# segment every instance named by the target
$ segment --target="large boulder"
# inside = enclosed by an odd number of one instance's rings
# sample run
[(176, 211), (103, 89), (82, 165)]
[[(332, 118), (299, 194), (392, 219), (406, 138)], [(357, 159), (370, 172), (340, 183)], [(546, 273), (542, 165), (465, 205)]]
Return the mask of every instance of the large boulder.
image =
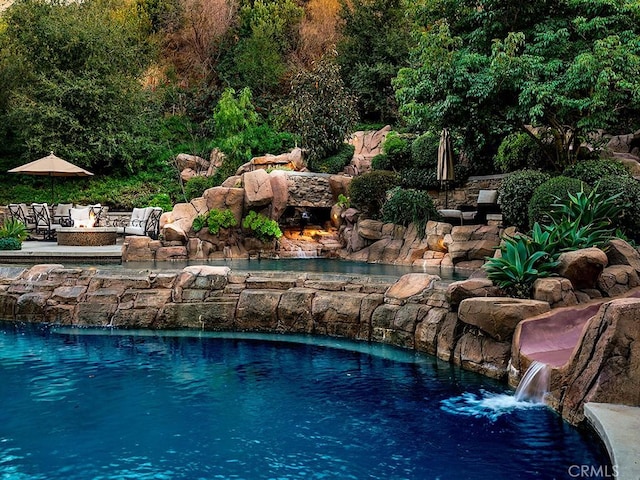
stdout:
[(281, 170), (275, 170), (270, 173), (269, 177), (273, 196), (271, 204), (271, 208), (270, 217), (275, 220), (279, 220), (286, 209), (288, 204), (288, 180), (285, 172)]
[(337, 201), (340, 194), (348, 196), (348, 192), (352, 177), (343, 175), (332, 175), (329, 179), (329, 183), (334, 200)]
[(376, 220), (366, 219), (358, 222), (357, 226), (358, 234), (363, 238), (370, 240), (380, 240), (382, 237), (382, 231), (383, 223)]
[(580, 423), (584, 419), (583, 404), (589, 402), (620, 404), (635, 406), (640, 405), (640, 330), (639, 326), (640, 298), (627, 298), (612, 301), (603, 305), (596, 316), (590, 320), (584, 332), (580, 348), (577, 348), (569, 364), (564, 369), (563, 381), (559, 382), (557, 390), (551, 392), (554, 397), (560, 400), (563, 417), (573, 424)]
[(176, 163), (179, 170), (190, 169), (196, 172), (200, 172), (207, 171), (210, 162), (198, 156), (183, 153), (176, 155)]
[(176, 223), (171, 223), (165, 225), (162, 230), (162, 235), (165, 242), (176, 242), (187, 243), (188, 237), (184, 230)]
[(171, 222), (166, 224), (171, 224), (185, 232), (187, 232), (191, 229), (193, 221), (198, 214), (200, 213), (192, 203), (179, 203), (174, 206), (170, 216)]
[(215, 209), (223, 210), (228, 208), (233, 213), (238, 225), (240, 225), (243, 215), (244, 189), (240, 188), (229, 188), (220, 186), (208, 189), (204, 192), (203, 196), (206, 201), (207, 208), (208, 210)]
[(458, 311), (459, 319), (466, 324), (475, 326), (496, 340), (501, 341), (510, 341), (518, 323), (523, 320), (549, 311), (551, 306), (546, 302), (534, 300), (497, 297), (483, 297), (481, 298), (468, 298), (461, 301)]
[(627, 242), (618, 238), (614, 238), (610, 240), (606, 253), (609, 265), (628, 265), (633, 267), (636, 271), (640, 273), (640, 253), (632, 246)]
[(569, 279), (575, 289), (596, 288), (598, 277), (608, 263), (607, 255), (601, 250), (594, 247), (589, 248), (562, 253), (559, 257), (559, 262), (558, 271), (559, 275)]
[(466, 280), (453, 282), (447, 287), (447, 299), (450, 304), (457, 305), (463, 301), (464, 299), (478, 297), (494, 297), (499, 295), (500, 291), (499, 287), (495, 286), (492, 281), (487, 278), (471, 278)]
[(548, 302), (553, 308), (558, 307), (569, 306), (577, 304), (578, 300), (575, 294), (571, 283), (568, 279), (560, 277), (549, 277), (547, 278), (540, 278), (535, 281), (533, 287), (533, 299)]
[(403, 302), (416, 295), (421, 295), (424, 291), (433, 289), (435, 282), (439, 281), (440, 277), (434, 275), (419, 273), (412, 273), (404, 275), (385, 292), (385, 301), (393, 303)]
[(255, 207), (260, 207), (269, 204), (273, 199), (273, 192), (269, 175), (265, 170), (260, 169), (249, 172), (246, 172), (243, 176), (243, 180), (245, 195), (245, 207), (249, 209)]

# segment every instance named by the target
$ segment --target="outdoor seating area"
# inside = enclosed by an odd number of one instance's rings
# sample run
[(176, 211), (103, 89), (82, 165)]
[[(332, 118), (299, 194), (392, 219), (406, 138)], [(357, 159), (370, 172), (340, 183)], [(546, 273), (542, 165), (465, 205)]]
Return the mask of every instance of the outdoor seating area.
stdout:
[[(110, 220), (108, 207), (100, 204), (81, 205), (67, 204), (58, 204), (52, 207), (46, 203), (33, 203), (29, 205), (25, 203), (8, 204), (8, 213), (11, 218), (24, 224), (31, 240), (60, 241), (58, 233), (64, 230), (66, 234), (71, 229), (75, 230), (74, 237), (96, 230), (108, 228), (118, 235), (135, 235), (148, 236), (157, 240), (159, 234), (160, 218), (163, 210), (158, 207), (134, 208), (127, 223), (123, 225), (121, 220)], [(117, 218), (123, 218), (120, 213)]]
[(498, 190), (479, 190), (476, 204), (472, 206), (463, 205), (455, 209), (451, 209), (447, 208), (438, 210), (438, 213), (442, 216), (444, 220), (456, 225), (476, 225), (487, 224), (488, 220), (496, 221), (500, 216), (501, 211), (498, 201)]

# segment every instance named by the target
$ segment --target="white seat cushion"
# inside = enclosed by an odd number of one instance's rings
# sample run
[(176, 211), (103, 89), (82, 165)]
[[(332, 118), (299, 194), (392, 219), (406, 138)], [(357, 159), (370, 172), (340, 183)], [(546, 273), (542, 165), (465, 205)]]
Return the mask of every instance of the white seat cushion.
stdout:
[(493, 204), (497, 203), (498, 195), (498, 190), (479, 190), (477, 202), (479, 204)]

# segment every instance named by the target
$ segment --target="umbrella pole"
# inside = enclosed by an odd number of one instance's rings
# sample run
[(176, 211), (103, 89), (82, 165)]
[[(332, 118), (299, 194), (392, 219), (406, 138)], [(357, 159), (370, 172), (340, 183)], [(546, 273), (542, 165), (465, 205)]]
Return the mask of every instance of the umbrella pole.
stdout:
[(51, 197), (52, 201), (51, 204), (52, 206), (55, 202), (54, 191), (54, 176), (52, 175), (50, 175), (51, 181)]
[(448, 209), (448, 181), (446, 181), (444, 182), (445, 186), (445, 209)]

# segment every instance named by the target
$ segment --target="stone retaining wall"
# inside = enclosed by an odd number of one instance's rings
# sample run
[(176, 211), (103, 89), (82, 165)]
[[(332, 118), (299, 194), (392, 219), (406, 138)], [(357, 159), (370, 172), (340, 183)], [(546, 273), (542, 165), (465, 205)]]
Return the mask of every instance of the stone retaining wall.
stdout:
[(385, 343), (429, 353), (467, 368), (500, 379), (506, 378), (512, 328), (494, 340), (479, 327), (465, 322), (456, 312), (460, 299), (469, 295), (495, 291), (485, 285), (478, 290), (462, 291), (459, 286), (445, 284), (436, 276), (418, 273), (405, 275), (396, 281), (383, 277), (275, 272), (243, 273), (231, 271), (228, 267), (193, 266), (171, 271), (100, 270), (77, 268), (65, 268), (61, 265), (37, 265), (29, 269), (18, 267), (0, 268), (0, 318), (26, 322), (44, 322), (64, 325), (164, 329), (196, 329), (318, 334)]

